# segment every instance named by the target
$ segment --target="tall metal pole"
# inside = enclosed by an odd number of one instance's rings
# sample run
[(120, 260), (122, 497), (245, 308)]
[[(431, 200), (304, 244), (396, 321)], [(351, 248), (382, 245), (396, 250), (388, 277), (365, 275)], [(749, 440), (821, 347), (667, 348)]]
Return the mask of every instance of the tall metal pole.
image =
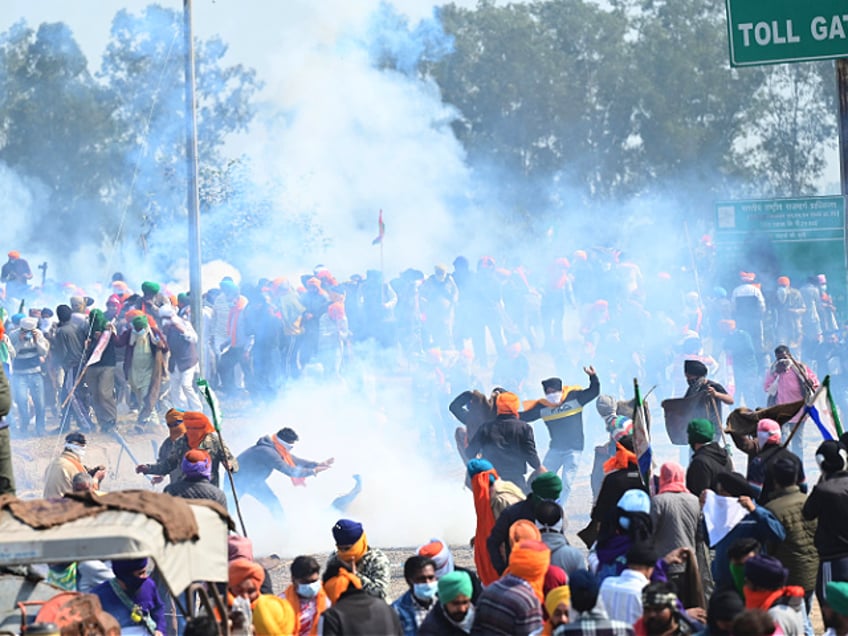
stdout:
[(184, 0), (185, 75), (185, 103), (187, 194), (189, 269), (191, 320), (198, 337), (197, 346), (201, 375), (204, 369), (205, 351), (203, 328), (202, 301), (200, 223), (198, 185), (196, 104), (195, 93), (195, 65), (193, 39), (191, 0)]

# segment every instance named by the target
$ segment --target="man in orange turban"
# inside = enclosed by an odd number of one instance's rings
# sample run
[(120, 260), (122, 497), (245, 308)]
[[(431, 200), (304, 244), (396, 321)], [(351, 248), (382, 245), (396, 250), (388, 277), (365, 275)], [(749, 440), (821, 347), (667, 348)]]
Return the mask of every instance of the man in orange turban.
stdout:
[(474, 457), (479, 453), (492, 464), (500, 477), (518, 485), (525, 493), (529, 492), (525, 475), (528, 466), (537, 471), (543, 470), (536, 448), (534, 433), (529, 424), (517, 418), (521, 404), (517, 394), (505, 392), (498, 395), (496, 399), (497, 417), (481, 426), (469, 443), (466, 451), (467, 457)]
[(229, 562), (229, 575), (228, 588), (231, 596), (230, 605), (235, 598), (245, 598), (250, 603), (253, 619), (252, 625), (257, 636), (267, 636), (290, 635), (294, 633), (295, 627), (295, 613), (288, 600), (269, 594), (261, 594), (260, 589), (265, 579), (265, 572), (261, 565), (249, 559), (243, 558), (237, 558)]
[(343, 625), (356, 625), (359, 634), (403, 634), (398, 615), (385, 601), (364, 591), (359, 577), (343, 567), (329, 565), (323, 576), (324, 589), (333, 605), (322, 614), (322, 634), (343, 634)]
[[(181, 426), (185, 433), (172, 442), (171, 452), (164, 460), (161, 455), (156, 464), (141, 464), (136, 467), (136, 473), (159, 475), (172, 474), (176, 470), (180, 469), (183, 457), (191, 450), (202, 450), (209, 454), (212, 461), (211, 472), (211, 484), (219, 488), (219, 468), (220, 464), (226, 464), (234, 474), (239, 470), (239, 463), (215, 431), (214, 427), (207, 416), (201, 412), (189, 411), (183, 411)], [(172, 416), (172, 421), (176, 422), (178, 416), (175, 412)]]

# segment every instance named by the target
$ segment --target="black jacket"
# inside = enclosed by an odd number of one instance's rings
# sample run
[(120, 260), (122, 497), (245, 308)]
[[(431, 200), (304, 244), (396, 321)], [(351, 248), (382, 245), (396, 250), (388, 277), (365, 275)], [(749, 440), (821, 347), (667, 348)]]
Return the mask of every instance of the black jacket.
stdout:
[(801, 488), (801, 492), (807, 493), (807, 488), (805, 484), (805, 475), (802, 462), (794, 453), (777, 443), (767, 445), (754, 456), (749, 459), (746, 477), (751, 484), (760, 487), (760, 494), (757, 498), (758, 503), (765, 505), (770, 499), (778, 488), (774, 480), (772, 468), (778, 459), (785, 458), (794, 463), (797, 468), (798, 474), (796, 484)]
[(525, 479), (526, 467), (528, 463), (532, 469), (537, 469), (542, 465), (536, 449), (534, 433), (529, 424), (509, 415), (499, 415), (496, 419), (482, 425), (469, 443), (466, 452), (468, 457), (473, 457), (481, 452), (484, 458), (491, 462), (500, 478), (511, 481), (527, 492), (527, 485)]
[(839, 472), (820, 482), (815, 486), (805, 502), (802, 512), (805, 519), (818, 519), (814, 542), (821, 560), (831, 560), (848, 556), (848, 525), (845, 521), (848, 517), (848, 472)]
[(597, 499), (591, 513), (591, 520), (601, 524), (602, 534), (612, 519), (614, 524), (612, 514), (616, 509), (621, 496), (628, 490), (634, 489), (648, 492), (648, 488), (642, 481), (637, 464), (630, 463), (627, 468), (614, 471), (605, 476)]
[[(524, 519), (531, 521), (535, 521), (534, 506), (534, 499), (532, 495), (527, 499), (514, 504), (506, 508), (497, 519), (488, 539), (486, 545), (492, 564), (499, 574), (503, 573), (508, 564), (509, 550), (509, 530), (513, 523), (519, 520)], [(499, 553), (502, 545), (505, 551), (505, 558)]]
[(401, 636), (403, 632), (398, 615), (385, 601), (354, 588), (350, 588), (339, 597), (336, 604), (327, 609), (321, 616), (323, 627), (322, 633), (326, 636), (373, 636), (378, 634), (388, 636)]
[(173, 496), (188, 499), (203, 499), (219, 503), (226, 511), (227, 507), (225, 493), (218, 487), (205, 480), (196, 480), (182, 479), (171, 483), (165, 487), (164, 492)]
[(417, 631), (418, 636), (467, 636), (467, 634), (454, 623), (449, 620), (441, 603), (437, 603), (435, 607), (428, 613), (425, 619)]
[(696, 496), (700, 496), (701, 492), (707, 489), (714, 489), (715, 478), (718, 474), (733, 472), (732, 462), (726, 450), (715, 443), (709, 443), (698, 449), (693, 455), (686, 473), (686, 485), (688, 490)]

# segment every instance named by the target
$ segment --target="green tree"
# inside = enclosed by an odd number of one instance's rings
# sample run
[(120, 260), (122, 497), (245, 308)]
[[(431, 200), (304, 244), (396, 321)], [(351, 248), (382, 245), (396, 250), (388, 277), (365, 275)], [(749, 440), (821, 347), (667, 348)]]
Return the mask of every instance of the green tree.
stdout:
[(756, 196), (775, 197), (794, 197), (814, 195), (826, 166), (826, 151), (835, 147), (837, 136), (835, 88), (832, 63), (785, 64), (769, 67), (764, 82), (755, 93), (743, 117), (745, 134), (738, 139), (733, 154), (734, 162), (749, 183), (756, 184)]
[[(137, 16), (123, 10), (116, 13), (99, 77), (121, 100), (114, 117), (121, 134), (113, 141), (123, 152), (125, 170), (129, 176), (124, 214), (128, 212), (127, 235), (138, 236), (144, 244), (152, 232), (184, 217), (185, 203), (184, 42), (182, 16), (176, 11), (152, 4)], [(227, 136), (247, 129), (255, 113), (252, 99), (261, 86), (254, 71), (241, 65), (227, 66), (222, 62), (228, 48), (218, 37), (195, 43), (198, 135), (198, 158), (202, 174), (208, 174), (210, 166), (219, 166), (227, 163), (220, 153)], [(208, 209), (206, 202), (201, 200), (202, 210)]]
[(0, 36), (0, 159), (30, 184), (31, 188), (42, 194), (28, 235), (16, 237), (22, 243), (43, 247), (68, 248), (88, 232), (94, 232), (89, 238), (98, 239), (98, 229), (110, 227), (109, 215), (119, 177), (109, 143), (116, 133), (116, 123), (112, 117), (117, 105), (113, 93), (95, 81), (88, 70), (86, 59), (65, 24), (42, 24), (36, 32), (21, 21)]

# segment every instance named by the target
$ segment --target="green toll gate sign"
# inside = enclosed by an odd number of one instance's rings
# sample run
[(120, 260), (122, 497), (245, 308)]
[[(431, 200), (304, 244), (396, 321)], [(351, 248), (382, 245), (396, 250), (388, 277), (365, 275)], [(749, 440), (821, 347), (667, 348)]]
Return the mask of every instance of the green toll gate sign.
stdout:
[(736, 67), (778, 63), (808, 61), (848, 57), (848, 2), (844, 0), (726, 0), (727, 20), (731, 65)]

